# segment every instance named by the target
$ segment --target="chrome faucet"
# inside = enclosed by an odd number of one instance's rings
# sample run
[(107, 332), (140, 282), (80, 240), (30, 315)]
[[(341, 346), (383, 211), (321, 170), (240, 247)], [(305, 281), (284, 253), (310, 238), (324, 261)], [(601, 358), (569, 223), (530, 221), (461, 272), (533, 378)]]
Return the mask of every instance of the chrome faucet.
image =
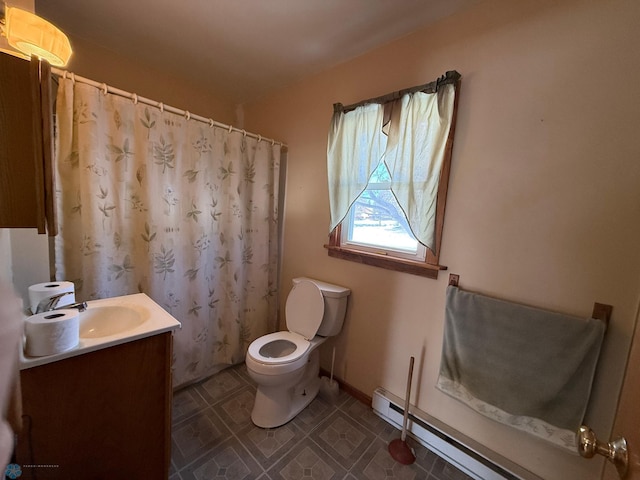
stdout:
[(82, 312), (86, 310), (87, 306), (86, 302), (80, 302), (67, 305), (57, 306), (63, 296), (75, 293), (73, 292), (62, 292), (64, 293), (57, 294), (47, 298), (40, 301), (36, 308), (34, 314), (61, 309), (66, 309), (75, 308)]

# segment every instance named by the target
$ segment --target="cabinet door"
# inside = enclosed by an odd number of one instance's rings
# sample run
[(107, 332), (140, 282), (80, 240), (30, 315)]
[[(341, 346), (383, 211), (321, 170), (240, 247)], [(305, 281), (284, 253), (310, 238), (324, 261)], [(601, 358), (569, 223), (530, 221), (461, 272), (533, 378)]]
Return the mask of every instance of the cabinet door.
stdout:
[(21, 371), (23, 415), (23, 428), (18, 437), (16, 459), (22, 470), (20, 480), (73, 479), (139, 479), (160, 480), (168, 478), (170, 462), (171, 406), (171, 388), (170, 379), (172, 334), (168, 332)]
[(39, 233), (45, 233), (45, 208), (42, 111), (40, 84), (40, 62), (36, 60), (29, 61), (4, 53), (0, 53), (0, 227), (36, 227)]

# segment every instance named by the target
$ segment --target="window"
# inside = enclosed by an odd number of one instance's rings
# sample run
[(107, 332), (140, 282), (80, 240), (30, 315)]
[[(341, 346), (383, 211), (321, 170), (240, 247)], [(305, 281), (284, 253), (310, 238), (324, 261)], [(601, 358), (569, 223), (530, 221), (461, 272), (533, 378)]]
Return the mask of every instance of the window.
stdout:
[(425, 261), (426, 247), (415, 238), (408, 223), (405, 215), (391, 190), (391, 181), (389, 172), (385, 164), (381, 162), (372, 175), (365, 189), (352, 205), (342, 223), (340, 244), (346, 248), (367, 253), (376, 253), (401, 258), (420, 261)]
[(438, 264), (457, 106), (457, 97), (460, 75), (456, 72), (448, 72), (445, 76), (429, 84), (346, 107), (337, 103), (329, 136), (328, 155), (329, 184), (332, 225), (329, 243), (326, 247), (330, 256), (437, 279), (438, 271), (447, 268)]

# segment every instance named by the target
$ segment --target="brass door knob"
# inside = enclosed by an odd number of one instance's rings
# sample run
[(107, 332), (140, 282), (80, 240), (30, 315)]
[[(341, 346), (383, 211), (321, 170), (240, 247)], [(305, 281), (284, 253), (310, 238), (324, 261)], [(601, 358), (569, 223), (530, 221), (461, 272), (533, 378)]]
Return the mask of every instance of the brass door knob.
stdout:
[(594, 432), (588, 426), (581, 426), (576, 435), (579, 454), (585, 458), (592, 458), (596, 453), (604, 456), (614, 464), (621, 479), (625, 478), (628, 468), (628, 452), (626, 440), (622, 437), (616, 439), (608, 443), (598, 441)]

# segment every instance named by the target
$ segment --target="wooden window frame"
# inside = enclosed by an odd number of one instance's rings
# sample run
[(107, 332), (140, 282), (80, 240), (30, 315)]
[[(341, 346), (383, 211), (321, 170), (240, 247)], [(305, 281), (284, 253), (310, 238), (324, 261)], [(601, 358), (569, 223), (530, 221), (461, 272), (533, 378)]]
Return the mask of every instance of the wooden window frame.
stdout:
[(447, 270), (447, 266), (439, 264), (446, 203), (456, 122), (460, 87), (460, 80), (458, 79), (455, 84), (454, 106), (451, 125), (445, 148), (444, 158), (441, 170), (438, 188), (436, 210), (435, 243), (434, 249), (426, 248), (426, 257), (424, 261), (417, 261), (392, 257), (385, 254), (380, 254), (365, 252), (348, 247), (341, 244), (341, 231), (342, 225), (340, 224), (331, 232), (328, 244), (324, 245), (329, 256), (340, 259), (391, 270), (417, 275), (437, 280), (439, 271)]

